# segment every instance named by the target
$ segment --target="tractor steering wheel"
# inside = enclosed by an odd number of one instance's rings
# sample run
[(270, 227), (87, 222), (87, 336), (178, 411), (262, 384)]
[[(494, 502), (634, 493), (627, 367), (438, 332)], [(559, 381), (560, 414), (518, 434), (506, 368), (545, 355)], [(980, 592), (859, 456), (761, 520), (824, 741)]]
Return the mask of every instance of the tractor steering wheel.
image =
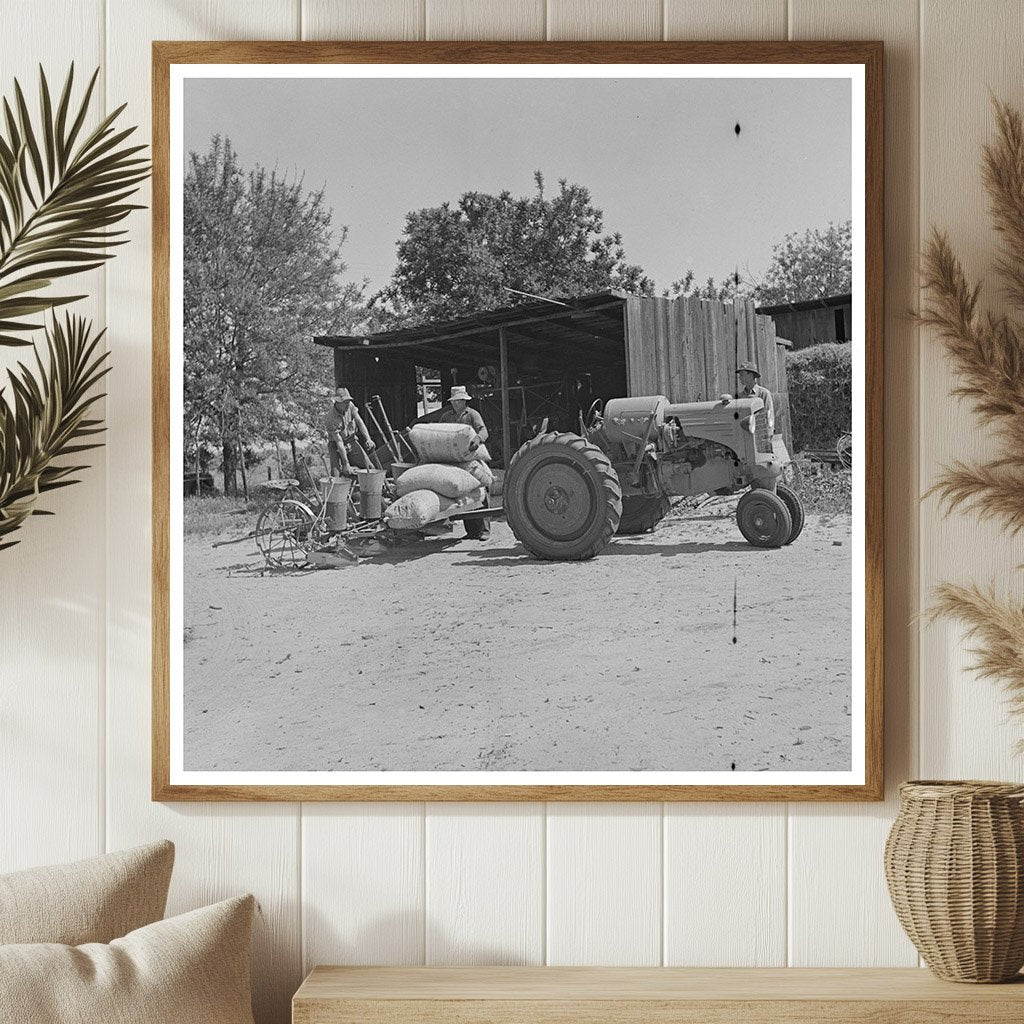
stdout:
[(597, 397), (593, 402), (589, 408), (585, 417), (585, 423), (588, 430), (593, 429), (601, 419), (603, 410), (603, 400)]

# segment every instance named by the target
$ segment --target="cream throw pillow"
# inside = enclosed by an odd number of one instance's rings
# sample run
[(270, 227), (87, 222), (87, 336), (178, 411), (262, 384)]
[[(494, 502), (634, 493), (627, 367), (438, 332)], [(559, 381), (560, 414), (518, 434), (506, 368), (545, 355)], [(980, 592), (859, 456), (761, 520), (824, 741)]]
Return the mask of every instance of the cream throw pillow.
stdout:
[(107, 942), (163, 918), (174, 859), (174, 845), (167, 840), (68, 864), (42, 867), (0, 876), (0, 944), (23, 943), (60, 943), (75, 945), (92, 942)]
[(0, 1021), (22, 1024), (253, 1024), (251, 1006), (250, 941), (255, 902), (252, 896), (242, 896), (146, 926), (106, 945), (96, 943), (74, 946), (51, 944), (0, 945)]

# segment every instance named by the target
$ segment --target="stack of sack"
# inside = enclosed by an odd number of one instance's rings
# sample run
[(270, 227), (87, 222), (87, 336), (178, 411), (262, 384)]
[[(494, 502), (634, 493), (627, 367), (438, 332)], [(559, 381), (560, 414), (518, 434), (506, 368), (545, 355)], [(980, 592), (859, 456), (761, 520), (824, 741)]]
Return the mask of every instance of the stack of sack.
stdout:
[(385, 520), (393, 530), (415, 530), (455, 512), (481, 507), (495, 478), (486, 463), (491, 459), (486, 447), (478, 441), (475, 430), (467, 424), (441, 423), (426, 423), (413, 426), (408, 436), (420, 459), (419, 463), (402, 473), (396, 480), (397, 499), (385, 512)]

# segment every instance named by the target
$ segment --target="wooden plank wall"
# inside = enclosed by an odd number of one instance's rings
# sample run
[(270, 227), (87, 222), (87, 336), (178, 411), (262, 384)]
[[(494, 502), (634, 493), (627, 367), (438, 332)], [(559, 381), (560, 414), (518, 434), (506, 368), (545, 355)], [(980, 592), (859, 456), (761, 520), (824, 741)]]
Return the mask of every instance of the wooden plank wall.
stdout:
[[(1024, 6), (1017, 0), (715, 0), (361, 0), (13, 0), (5, 5), (0, 59), (5, 93), (14, 74), (31, 82), (38, 60), (58, 76), (71, 58), (81, 70), (101, 63), (107, 107), (127, 99), (131, 118), (149, 132), (149, 40), (156, 38), (641, 38), (883, 39), (886, 43), (886, 548), (887, 800), (871, 805), (490, 805), (455, 813), (442, 805), (152, 805), (149, 800), (149, 230), (145, 214), (131, 221), (132, 245), (89, 284), (95, 317), (109, 325), (115, 370), (108, 399), (109, 445), (80, 485), (52, 497), (56, 518), (31, 522), (19, 547), (0, 555), (0, 774), (0, 871), (82, 856), (165, 835), (179, 844), (171, 910), (246, 889), (256, 892), (265, 911), (256, 947), (258, 1024), (285, 1024), (289, 994), (311, 962), (513, 962), (883, 966), (916, 965), (917, 955), (892, 915), (881, 868), (881, 849), (896, 810), (898, 783), (915, 775), (1024, 779), (1013, 745), (1024, 733), (993, 686), (971, 677), (961, 630), (951, 622), (927, 625), (914, 618), (939, 579), (977, 579), (1020, 591), (1024, 550), (990, 526), (940, 517), (933, 500), (917, 500), (941, 464), (982, 451), (987, 443), (962, 406), (948, 398), (950, 376), (934, 337), (919, 334), (905, 312), (917, 306), (919, 238), (932, 223), (948, 229), (971, 274), (986, 276), (995, 242), (978, 182), (979, 147), (993, 134), (988, 90), (1023, 107)], [(705, 378), (703, 351), (669, 352), (669, 381)], [(693, 314), (669, 309), (669, 331)], [(1001, 301), (991, 280), (984, 294)]]
[[(777, 333), (792, 341), (795, 350), (824, 342), (836, 342), (836, 319), (837, 307), (828, 308), (783, 312), (774, 314), (773, 319), (776, 325)], [(845, 336), (849, 340), (852, 336), (852, 310), (850, 306), (838, 307), (843, 316)]]
[(632, 297), (626, 299), (626, 354), (629, 394), (634, 396), (663, 394), (673, 401), (715, 401), (723, 394), (737, 393), (736, 367), (744, 361), (755, 361), (762, 375), (761, 383), (774, 394), (777, 410), (776, 427), (791, 448), (784, 346), (777, 345), (774, 324), (770, 317), (757, 314), (752, 301), (738, 299), (730, 303), (684, 296), (673, 299), (662, 297)]

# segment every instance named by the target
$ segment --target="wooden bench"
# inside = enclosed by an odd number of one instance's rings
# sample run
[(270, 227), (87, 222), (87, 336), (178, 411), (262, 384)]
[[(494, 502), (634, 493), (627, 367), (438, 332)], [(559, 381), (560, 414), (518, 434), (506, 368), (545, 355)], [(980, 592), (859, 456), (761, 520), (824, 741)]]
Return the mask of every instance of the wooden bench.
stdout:
[(959, 984), (941, 981), (924, 969), (747, 969), (532, 967), (393, 968), (320, 966), (309, 974), (293, 1000), (293, 1024), (532, 1024), (779, 1024), (791, 1022), (802, 1024), (1020, 1024), (1024, 1019), (1024, 982), (995, 985)]

